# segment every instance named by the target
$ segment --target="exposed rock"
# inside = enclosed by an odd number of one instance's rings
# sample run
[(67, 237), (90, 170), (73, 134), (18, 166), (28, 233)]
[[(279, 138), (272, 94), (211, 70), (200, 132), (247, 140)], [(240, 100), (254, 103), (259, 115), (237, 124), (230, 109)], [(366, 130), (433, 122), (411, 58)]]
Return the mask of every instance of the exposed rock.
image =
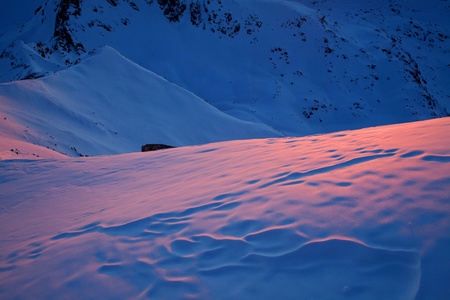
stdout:
[(137, 5), (133, 2), (129, 2), (130, 7), (135, 10), (138, 11), (139, 11), (139, 9)]
[(199, 27), (202, 22), (201, 6), (199, 2), (192, 2), (189, 7), (191, 14), (191, 23), (196, 26)]
[(61, 0), (56, 17), (55, 24), (54, 35), (55, 45), (55, 49), (60, 47), (67, 52), (71, 52), (71, 50), (75, 50), (78, 54), (85, 51), (83, 45), (75, 40), (72, 36), (72, 32), (68, 23), (71, 16), (78, 17), (81, 13), (80, 0)]
[(118, 1), (116, 0), (107, 0), (108, 3), (113, 6), (117, 6), (118, 5)]
[(146, 144), (141, 147), (141, 152), (155, 151), (158, 150), (171, 148), (175, 148), (175, 147), (163, 144)]
[(158, 0), (158, 3), (163, 11), (164, 15), (169, 21), (174, 22), (179, 22), (183, 14), (186, 9), (186, 4), (181, 0)]

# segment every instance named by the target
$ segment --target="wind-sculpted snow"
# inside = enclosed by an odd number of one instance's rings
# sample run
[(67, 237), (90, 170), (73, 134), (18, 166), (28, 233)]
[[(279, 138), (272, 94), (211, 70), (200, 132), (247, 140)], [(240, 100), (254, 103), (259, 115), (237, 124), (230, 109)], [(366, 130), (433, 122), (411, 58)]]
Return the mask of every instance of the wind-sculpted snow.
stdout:
[(92, 298), (99, 299), (131, 298), (154, 299), (445, 299), (450, 296), (448, 285), (450, 242), (450, 181), (449, 118), (299, 138), (234, 141), (149, 152), (99, 157), (0, 161), (0, 299)]

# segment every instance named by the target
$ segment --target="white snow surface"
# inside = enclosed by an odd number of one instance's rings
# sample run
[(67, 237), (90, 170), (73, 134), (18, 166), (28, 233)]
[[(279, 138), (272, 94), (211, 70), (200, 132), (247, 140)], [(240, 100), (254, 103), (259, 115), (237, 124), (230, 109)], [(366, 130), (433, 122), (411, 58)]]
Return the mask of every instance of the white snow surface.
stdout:
[[(0, 84), (0, 110), (3, 121), (12, 121), (0, 123), (4, 130), (12, 138), (37, 144), (71, 156), (113, 154), (140, 151), (141, 146), (148, 143), (181, 146), (237, 139), (262, 138), (281, 136), (279, 132), (266, 125), (239, 120), (220, 111), (190, 92), (141, 67), (125, 58), (112, 48), (106, 46), (82, 63), (44, 78)], [(25, 131), (8, 130), (11, 125), (14, 129), (18, 126), (26, 127)]]
[(2, 155), (0, 169), (0, 299), (450, 299), (450, 253), (450, 117), (433, 120), (297, 138), (278, 138), (231, 141), (142, 153), (76, 158), (66, 157), (11, 159)]

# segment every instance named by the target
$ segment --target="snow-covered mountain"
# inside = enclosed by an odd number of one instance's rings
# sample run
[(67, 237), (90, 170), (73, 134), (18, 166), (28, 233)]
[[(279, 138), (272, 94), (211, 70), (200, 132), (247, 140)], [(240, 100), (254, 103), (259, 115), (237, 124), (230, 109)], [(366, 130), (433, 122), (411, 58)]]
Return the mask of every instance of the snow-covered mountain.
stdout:
[[(450, 118), (445, 118), (450, 110), (450, 5), (448, 1), (380, 0), (21, 0), (0, 2), (0, 217), (0, 299), (437, 299), (449, 299), (450, 257)], [(186, 146), (149, 153), (135, 153), (146, 143)], [(390, 123), (400, 124), (339, 131)]]
[(371, 0), (367, 1), (337, 0), (320, 1), (268, 0), (222, 1), (168, 0), (48, 0), (36, 9), (34, 17), (17, 29), (5, 31), (0, 37), (0, 80), (4, 82), (20, 79), (40, 77), (78, 63), (91, 56), (92, 51), (106, 45), (118, 50), (125, 57), (181, 86), (226, 113), (243, 120), (266, 124), (287, 135), (300, 135), (447, 116), (450, 109), (450, 61), (449, 2), (440, 0), (420, 1)]
[(373, 300), (450, 299), (450, 200), (450, 117), (432, 120), (306, 137), (232, 141), (143, 153), (135, 153), (111, 156), (39, 159), (17, 154), (15, 160), (0, 160), (0, 299), (9, 299), (328, 299), (332, 300), (359, 299)]
[[(142, 145), (149, 143), (181, 146), (239, 139), (275, 137), (282, 135), (268, 126), (240, 120), (223, 113), (195, 95), (126, 59), (111, 47), (104, 47), (84, 62), (44, 78), (33, 80), (18, 81), (0, 85), (0, 110), (2, 118), (0, 122), (4, 136), (14, 140), (25, 141), (46, 147), (71, 156), (127, 153), (140, 151)], [(18, 125), (24, 129), (17, 130)]]

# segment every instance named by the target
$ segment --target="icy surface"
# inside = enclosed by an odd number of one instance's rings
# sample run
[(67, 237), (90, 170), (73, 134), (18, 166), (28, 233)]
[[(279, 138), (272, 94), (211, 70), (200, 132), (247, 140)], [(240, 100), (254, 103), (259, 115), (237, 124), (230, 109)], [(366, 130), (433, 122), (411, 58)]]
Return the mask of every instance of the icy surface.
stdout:
[(42, 299), (116, 299), (133, 298), (178, 299), (448, 299), (450, 295), (448, 282), (450, 266), (450, 138), (450, 118), (305, 137), (233, 141), (142, 153), (83, 158), (16, 159), (0, 161), (0, 299)]

